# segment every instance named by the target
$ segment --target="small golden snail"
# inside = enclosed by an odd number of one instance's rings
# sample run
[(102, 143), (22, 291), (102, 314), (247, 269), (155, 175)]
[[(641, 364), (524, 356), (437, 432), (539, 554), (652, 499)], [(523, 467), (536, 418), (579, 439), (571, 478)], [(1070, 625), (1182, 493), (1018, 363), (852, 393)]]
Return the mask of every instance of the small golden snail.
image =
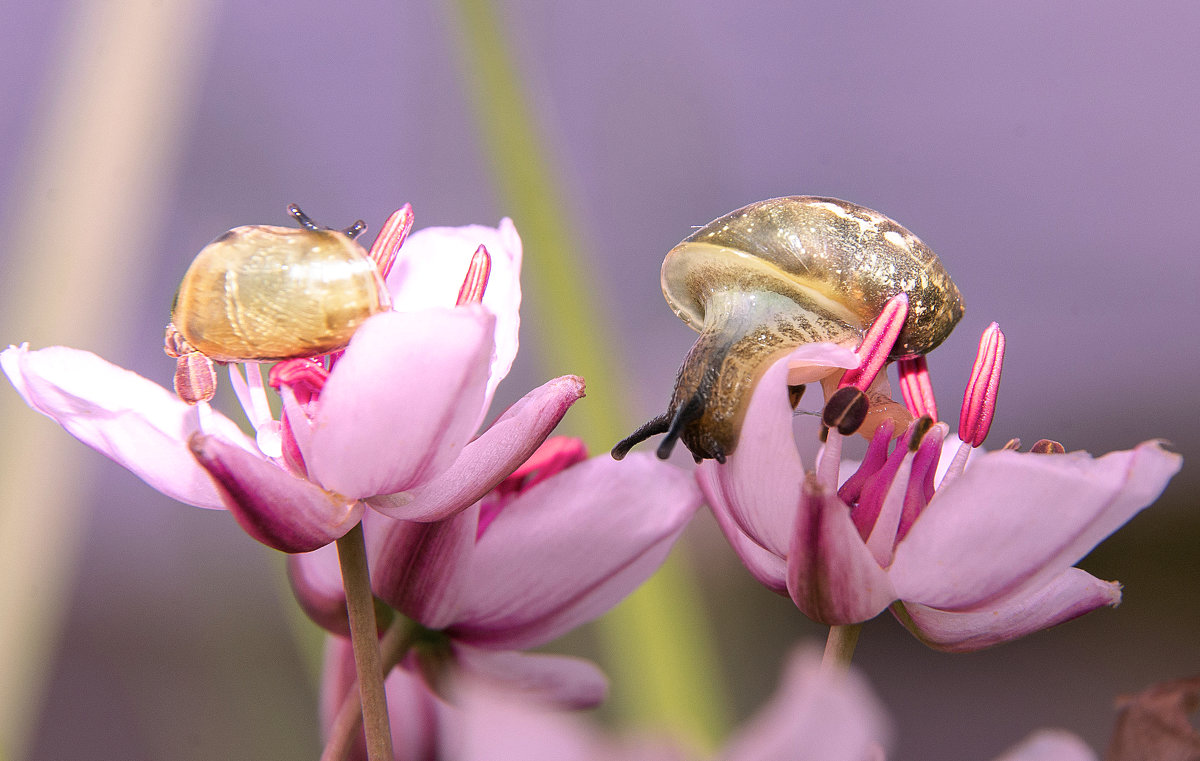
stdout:
[(343, 348), (366, 318), (390, 308), (390, 297), (375, 263), (354, 238), (366, 228), (360, 220), (343, 232), (319, 227), (293, 204), (287, 210), (302, 226), (298, 228), (257, 225), (237, 227), (218, 237), (198, 253), (183, 278), (174, 301), (165, 340), (165, 353), (178, 359), (174, 387), (181, 398), (190, 403), (209, 400), (216, 388), (212, 362), (256, 362), (315, 356)]
[(757, 202), (714, 220), (672, 248), (663, 262), (661, 279), (664, 295), (673, 312), (701, 334), (681, 365), (668, 412), (650, 421), (614, 447), (613, 456), (620, 460), (632, 446), (658, 433), (668, 434), (657, 451), (660, 458), (668, 457), (676, 439), (681, 439), (697, 460), (712, 458), (721, 462), (734, 451), (750, 394), (764, 371), (774, 361), (804, 343), (828, 341), (855, 347), (888, 300), (903, 291), (909, 295), (908, 319), (889, 359), (910, 358), (931, 351), (947, 337), (963, 313), (961, 295), (935, 254), (905, 228), (873, 210), (832, 198), (793, 196)]

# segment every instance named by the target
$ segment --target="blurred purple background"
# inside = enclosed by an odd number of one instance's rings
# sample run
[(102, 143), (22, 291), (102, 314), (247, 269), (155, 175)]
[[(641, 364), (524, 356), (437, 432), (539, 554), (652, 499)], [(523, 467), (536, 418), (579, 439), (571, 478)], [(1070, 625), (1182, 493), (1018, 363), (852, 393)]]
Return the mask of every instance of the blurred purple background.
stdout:
[[(1098, 453), (1161, 436), (1187, 460), (1162, 500), (1084, 561), (1090, 572), (1125, 583), (1125, 603), (1012, 645), (970, 656), (932, 654), (887, 617), (867, 625), (856, 656), (899, 723), (898, 759), (988, 759), (1038, 726), (1063, 725), (1104, 749), (1116, 693), (1200, 671), (1199, 560), (1197, 403), (1189, 384), (1200, 372), (1196, 211), (1200, 197), (1200, 52), (1195, 43), (1200, 6), (1185, 2), (831, 3), (541, 3), (519, 0), (499, 10), (566, 197), (583, 260), (616, 337), (631, 425), (660, 412), (693, 334), (666, 309), (657, 285), (662, 254), (694, 227), (753, 200), (788, 194), (834, 195), (877, 209), (908, 227), (939, 253), (964, 295), (967, 317), (930, 362), (945, 417), (957, 406), (982, 329), (996, 319), (1007, 333), (1009, 354), (991, 444), (1048, 437)], [(361, 216), (375, 229), (398, 204), (412, 202), (418, 225), (494, 223), (508, 212), (495, 193), (457, 65), (449, 4), (349, 1), (339, 6), (295, 1), (215, 4), (205, 34), (198, 99), (176, 125), (183, 148), (153, 247), (138, 253), (151, 284), (122, 321), (133, 326), (113, 360), (168, 385), (173, 364), (161, 354), (162, 328), (176, 282), (195, 251), (235, 224), (285, 222), (284, 205), (295, 201), (322, 223), (342, 226)], [(275, 556), (246, 537), (227, 515), (179, 507), (98, 456), (88, 454), (91, 504), (79, 572), (31, 759), (316, 758), (315, 698), (293, 636)], [(779, 657), (794, 640), (822, 635), (785, 601), (757, 588), (706, 522), (692, 531), (738, 717), (748, 714), (772, 689)], [(11, 4), (0, 37), (0, 219), (11, 225), (22, 188), (14, 184), (73, 4)], [(537, 321), (551, 319), (527, 293), (522, 355), (498, 399), (498, 409), (561, 368), (538, 345)], [(0, 268), (13, 273), (12, 254), (0, 246)]]

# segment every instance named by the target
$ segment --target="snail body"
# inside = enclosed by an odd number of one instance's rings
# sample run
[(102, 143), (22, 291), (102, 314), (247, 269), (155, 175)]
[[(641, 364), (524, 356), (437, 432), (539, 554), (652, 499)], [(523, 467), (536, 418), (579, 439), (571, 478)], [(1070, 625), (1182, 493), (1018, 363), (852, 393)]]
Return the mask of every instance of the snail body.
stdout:
[(260, 362), (321, 355), (345, 347), (360, 325), (373, 315), (390, 308), (390, 296), (374, 261), (352, 237), (362, 229), (361, 222), (346, 231), (319, 228), (294, 206), (289, 210), (303, 223), (301, 228), (255, 225), (234, 228), (215, 239), (197, 254), (182, 280), (173, 305), (166, 336), (166, 353), (179, 358), (175, 387), (187, 402), (211, 398), (211, 389), (196, 393), (187, 389), (191, 381), (184, 379), (180, 389), (181, 373), (202, 375), (212, 362)]
[(891, 297), (903, 292), (909, 296), (909, 316), (889, 359), (910, 358), (933, 350), (946, 338), (963, 314), (961, 295), (935, 253), (905, 228), (875, 211), (834, 198), (793, 196), (757, 202), (724, 215), (687, 237), (667, 254), (662, 267), (662, 289), (672, 311), (701, 334), (681, 365), (669, 409), (616, 446), (613, 456), (622, 456), (634, 444), (659, 432), (668, 434), (659, 449), (660, 457), (668, 456), (677, 437), (699, 459), (712, 458), (722, 462), (734, 450), (749, 397), (760, 376), (771, 363), (802, 344), (825, 341), (854, 346)]

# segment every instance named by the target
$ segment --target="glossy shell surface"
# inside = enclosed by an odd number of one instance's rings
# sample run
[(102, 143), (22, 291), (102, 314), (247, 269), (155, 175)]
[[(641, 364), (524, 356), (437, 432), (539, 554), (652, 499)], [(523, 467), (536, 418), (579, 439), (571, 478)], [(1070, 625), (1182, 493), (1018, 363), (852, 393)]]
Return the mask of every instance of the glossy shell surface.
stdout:
[(317, 355), (343, 348), (366, 318), (390, 307), (388, 292), (373, 261), (359, 244), (342, 232), (258, 225), (235, 228), (216, 239), (198, 254), (182, 280), (172, 311), (172, 323), (191, 347), (216, 361), (265, 361)]
[(677, 315), (698, 331), (704, 327), (706, 306), (713, 291), (727, 289), (744, 292), (765, 291), (783, 294), (812, 314), (846, 327), (843, 338), (860, 336), (892, 296), (905, 291), (909, 296), (909, 319), (890, 356), (895, 359), (927, 353), (944, 341), (963, 314), (962, 297), (935, 253), (904, 227), (875, 211), (839, 199), (793, 195), (754, 203), (718, 218), (681, 242), (669, 252), (662, 266), (662, 288), (668, 302)]

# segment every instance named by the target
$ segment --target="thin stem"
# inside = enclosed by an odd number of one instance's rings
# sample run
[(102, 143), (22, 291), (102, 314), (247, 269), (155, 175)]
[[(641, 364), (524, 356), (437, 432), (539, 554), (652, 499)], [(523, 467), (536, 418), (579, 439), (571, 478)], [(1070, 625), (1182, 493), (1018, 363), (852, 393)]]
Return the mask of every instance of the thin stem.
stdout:
[(372, 761), (393, 761), (393, 753), (376, 624), (373, 594), (371, 590), (362, 524), (360, 523), (336, 542), (347, 602), (352, 644), (359, 684), (360, 701), (365, 722), (368, 759)]
[[(323, 751), (320, 761), (345, 761), (361, 728), (363, 716), (362, 703), (358, 697), (359, 687), (356, 681), (351, 687), (336, 716)], [(382, 673), (386, 676), (405, 656), (416, 638), (417, 629), (409, 619), (398, 615), (379, 642)]]
[(822, 663), (823, 668), (843, 670), (849, 667), (863, 624), (851, 624), (831, 626), (823, 656)]

